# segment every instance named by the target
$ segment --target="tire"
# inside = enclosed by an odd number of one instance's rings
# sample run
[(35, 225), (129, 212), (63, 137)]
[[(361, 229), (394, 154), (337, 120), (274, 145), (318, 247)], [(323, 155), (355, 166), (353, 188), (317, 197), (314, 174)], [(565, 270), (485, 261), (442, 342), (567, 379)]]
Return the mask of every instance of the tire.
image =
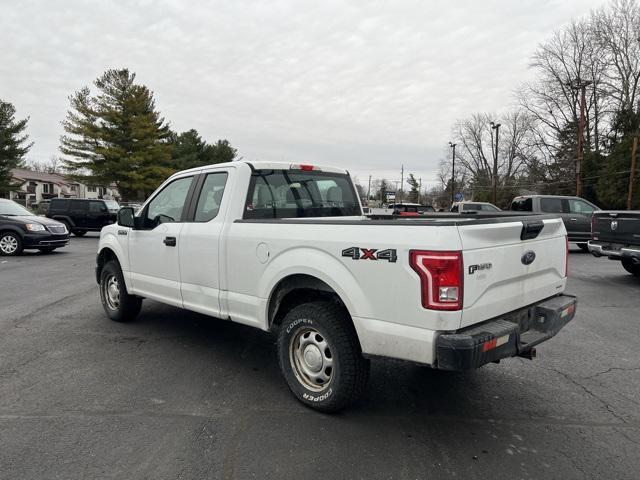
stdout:
[(137, 316), (140, 311), (142, 303), (142, 298), (127, 293), (123, 276), (119, 264), (115, 261), (109, 261), (103, 267), (100, 276), (100, 295), (102, 304), (107, 316), (114, 321), (123, 322), (133, 321)]
[(640, 277), (640, 264), (634, 264), (632, 260), (629, 258), (623, 258), (621, 261), (623, 268), (628, 272), (636, 276)]
[[(278, 354), (280, 369), (291, 391), (300, 402), (309, 407), (322, 412), (335, 412), (354, 404), (364, 393), (369, 375), (369, 361), (363, 357), (355, 329), (348, 315), (341, 306), (329, 301), (318, 301), (300, 305), (289, 311), (283, 319), (278, 337)], [(296, 345), (306, 348), (296, 348)]]
[(73, 230), (72, 233), (77, 237), (81, 237), (85, 235), (86, 235), (87, 232), (85, 231), (77, 230)]
[(40, 247), (42, 248), (38, 248), (38, 249), (41, 253), (46, 254), (53, 252), (56, 248), (57, 247)]
[(0, 255), (5, 256), (16, 256), (21, 254), (23, 250), (23, 243), (21, 237), (15, 232), (8, 231), (0, 233)]
[(577, 246), (584, 252), (589, 252), (588, 244), (586, 243), (577, 243)]

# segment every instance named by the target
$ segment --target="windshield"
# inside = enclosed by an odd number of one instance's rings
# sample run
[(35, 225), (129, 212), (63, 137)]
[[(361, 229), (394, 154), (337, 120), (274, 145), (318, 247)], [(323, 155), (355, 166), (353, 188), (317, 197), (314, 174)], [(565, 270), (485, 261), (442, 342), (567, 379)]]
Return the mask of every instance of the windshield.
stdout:
[(34, 214), (19, 204), (12, 201), (7, 202), (0, 202), (0, 215), (9, 216), (30, 216), (34, 215)]
[(106, 200), (104, 202), (109, 210), (119, 210), (120, 206), (119, 205), (116, 201), (112, 200)]

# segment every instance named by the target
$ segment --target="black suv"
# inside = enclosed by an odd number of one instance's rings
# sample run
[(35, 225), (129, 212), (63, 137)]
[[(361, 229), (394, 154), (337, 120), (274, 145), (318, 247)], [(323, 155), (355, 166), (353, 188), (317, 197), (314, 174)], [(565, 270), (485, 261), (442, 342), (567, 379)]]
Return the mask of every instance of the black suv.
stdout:
[(65, 226), (59, 222), (43, 217), (35, 215), (21, 205), (13, 201), (5, 199), (0, 199), (0, 255), (7, 256), (19, 255), (25, 249), (37, 249), (44, 253), (49, 253), (57, 248), (65, 246), (69, 241), (69, 233)]
[(71, 199), (53, 198), (50, 202), (46, 216), (56, 220), (65, 224), (68, 230), (77, 236), (83, 236), (89, 231), (99, 231), (105, 226), (116, 222), (117, 213), (120, 207), (117, 202), (112, 200), (90, 199)]

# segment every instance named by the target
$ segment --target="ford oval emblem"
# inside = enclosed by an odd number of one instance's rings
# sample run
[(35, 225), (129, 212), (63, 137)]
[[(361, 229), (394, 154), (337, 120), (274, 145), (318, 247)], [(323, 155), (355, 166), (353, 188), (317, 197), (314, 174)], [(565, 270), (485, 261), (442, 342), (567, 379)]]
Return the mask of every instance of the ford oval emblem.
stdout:
[(536, 257), (535, 251), (529, 250), (523, 254), (521, 258), (521, 262), (525, 265), (529, 265), (532, 264)]

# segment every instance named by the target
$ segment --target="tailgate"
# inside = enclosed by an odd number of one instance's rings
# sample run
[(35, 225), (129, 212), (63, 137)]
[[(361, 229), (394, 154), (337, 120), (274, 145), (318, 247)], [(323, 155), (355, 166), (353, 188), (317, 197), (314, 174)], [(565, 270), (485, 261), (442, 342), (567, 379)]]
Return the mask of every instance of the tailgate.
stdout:
[[(470, 325), (502, 315), (550, 297), (563, 291), (566, 279), (565, 274), (567, 249), (565, 229), (561, 219), (551, 219), (537, 220), (532, 219), (523, 221), (507, 220), (503, 223), (476, 225), (460, 225), (459, 231), (463, 253), (464, 275), (463, 305), (461, 327)], [(525, 224), (532, 226), (528, 235), (523, 235)]]
[(594, 214), (592, 225), (592, 238), (594, 241), (624, 244), (640, 244), (640, 212), (604, 212)]

